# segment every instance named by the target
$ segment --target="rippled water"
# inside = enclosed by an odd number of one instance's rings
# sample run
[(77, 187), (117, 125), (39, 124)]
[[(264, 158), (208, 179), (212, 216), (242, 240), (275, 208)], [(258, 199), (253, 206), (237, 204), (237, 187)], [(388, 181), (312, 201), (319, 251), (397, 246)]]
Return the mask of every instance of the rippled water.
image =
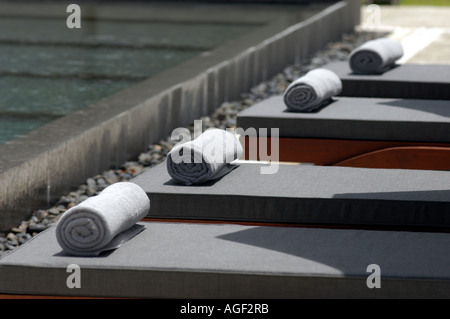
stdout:
[(83, 22), (82, 29), (67, 29), (64, 20), (53, 18), (36, 18), (0, 17), (0, 144), (4, 143), (39, 127), (52, 120), (70, 113), (154, 75), (163, 70), (172, 67), (243, 33), (251, 30), (256, 26), (225, 24), (147, 22), (137, 21), (112, 21), (90, 20)]

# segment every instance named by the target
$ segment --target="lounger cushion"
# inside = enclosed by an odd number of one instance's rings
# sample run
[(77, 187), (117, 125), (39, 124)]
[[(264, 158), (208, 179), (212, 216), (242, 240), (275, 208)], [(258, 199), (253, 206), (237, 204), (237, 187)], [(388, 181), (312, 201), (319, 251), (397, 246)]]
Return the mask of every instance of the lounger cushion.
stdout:
[(338, 75), (342, 82), (343, 87), (340, 96), (378, 97), (383, 97), (429, 99), (439, 99), (450, 100), (450, 65), (416, 64), (402, 64), (379, 75), (361, 75), (353, 74), (350, 68), (348, 61), (340, 61), (326, 64), (322, 67), (332, 71)]
[(261, 128), (266, 128), (269, 136), (272, 128), (279, 128), (279, 137), (327, 138), (342, 139), (433, 142), (450, 142), (450, 101), (436, 100), (368, 98), (338, 97), (330, 104), (315, 113), (288, 112), (281, 96), (273, 96), (237, 114), (237, 127), (241, 128), (251, 136), (254, 130), (248, 128), (254, 128), (257, 134)]
[(242, 164), (227, 175), (218, 180), (197, 186), (184, 186), (176, 184), (168, 174), (164, 162), (138, 176), (133, 181), (147, 192), (151, 202), (151, 207), (148, 217), (251, 221), (258, 222), (305, 223), (350, 225), (371, 225), (425, 227), (450, 227), (450, 172), (417, 170), (375, 169), (302, 165), (279, 165), (275, 174), (261, 174), (261, 168), (269, 166), (265, 164)]
[[(56, 241), (53, 226), (16, 250), (0, 259), (0, 293), (114, 297), (183, 298), (405, 298), (450, 298), (450, 234), (431, 233), (322, 229), (287, 227), (270, 227), (223, 224), (200, 224), (141, 222), (146, 226), (145, 230), (118, 249), (97, 257), (74, 257), (65, 255)], [(66, 282), (72, 273), (67, 271), (67, 267), (73, 264), (80, 266), (80, 288), (68, 288)], [(366, 280), (373, 272), (366, 267), (376, 263), (380, 268), (380, 278), (381, 288), (368, 288)]]

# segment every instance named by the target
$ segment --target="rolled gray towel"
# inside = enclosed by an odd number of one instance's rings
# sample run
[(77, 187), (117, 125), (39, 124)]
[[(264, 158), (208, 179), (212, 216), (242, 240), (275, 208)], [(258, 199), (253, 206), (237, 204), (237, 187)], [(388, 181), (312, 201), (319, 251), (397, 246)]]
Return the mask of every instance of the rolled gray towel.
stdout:
[(167, 157), (167, 169), (169, 174), (176, 182), (188, 185), (203, 183), (207, 181), (216, 179), (228, 173), (237, 166), (231, 163), (242, 155), (243, 151), (242, 146), (234, 134), (228, 131), (219, 129), (208, 129), (194, 140), (181, 144), (175, 146), (169, 153)]
[(328, 103), (332, 97), (340, 93), (342, 89), (342, 84), (340, 78), (333, 72), (327, 69), (320, 68), (309, 71), (308, 73), (292, 82), (287, 88), (284, 94), (284, 102), (288, 109), (289, 110), (299, 112), (310, 112)]
[(350, 67), (355, 74), (380, 74), (393, 67), (396, 61), (402, 57), (404, 53), (402, 45), (396, 40), (388, 38), (382, 38), (373, 40), (367, 42), (352, 51), (349, 57), (349, 61)]
[(135, 236), (138, 233), (143, 230), (144, 226), (136, 223), (141, 219), (146, 216), (150, 208), (150, 201), (145, 191), (136, 184), (129, 182), (119, 182), (109, 186), (102, 191), (99, 195), (91, 197), (66, 211), (59, 220), (56, 226), (56, 237), (59, 244), (65, 252), (71, 255), (84, 256), (98, 256), (101, 252), (117, 248), (124, 242)]

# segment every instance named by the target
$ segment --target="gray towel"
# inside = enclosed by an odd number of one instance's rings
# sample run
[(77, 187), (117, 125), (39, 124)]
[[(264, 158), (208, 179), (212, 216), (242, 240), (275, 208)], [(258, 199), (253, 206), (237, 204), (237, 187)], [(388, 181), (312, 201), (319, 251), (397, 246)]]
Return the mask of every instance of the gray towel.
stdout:
[(242, 155), (243, 151), (242, 146), (234, 134), (228, 131), (219, 129), (208, 129), (194, 140), (181, 144), (175, 146), (169, 153), (167, 157), (167, 169), (169, 174), (176, 182), (188, 185), (203, 183), (207, 181), (216, 179), (228, 173), (237, 166), (231, 163)]
[(330, 99), (341, 92), (342, 88), (342, 84), (340, 78), (333, 72), (327, 69), (319, 68), (309, 71), (308, 73), (292, 82), (287, 88), (284, 94), (284, 102), (289, 111), (304, 112), (310, 112), (329, 103)]
[(104, 189), (99, 195), (91, 197), (79, 204), (71, 208), (62, 215), (57, 224), (56, 229), (56, 237), (58, 242), (65, 252), (71, 255), (86, 256), (98, 256), (101, 252), (117, 248), (124, 242), (135, 236), (138, 233), (143, 230), (144, 226), (136, 223), (148, 214), (150, 207), (150, 202), (148, 196), (144, 190), (135, 184), (130, 182), (120, 182), (111, 185)]
[(397, 40), (386, 38), (372, 40), (367, 42), (352, 51), (349, 58), (350, 67), (355, 74), (379, 74), (384, 72), (393, 67), (396, 61), (402, 57), (404, 53), (402, 45)]

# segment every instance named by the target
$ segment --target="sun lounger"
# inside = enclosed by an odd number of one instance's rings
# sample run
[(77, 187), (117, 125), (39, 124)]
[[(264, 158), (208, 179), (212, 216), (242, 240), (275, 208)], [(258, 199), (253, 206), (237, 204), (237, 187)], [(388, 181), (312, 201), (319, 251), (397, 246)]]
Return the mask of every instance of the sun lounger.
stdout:
[[(142, 188), (149, 196), (151, 207), (149, 215), (136, 224), (144, 229), (117, 248), (94, 256), (75, 256), (68, 253), (58, 244), (55, 225), (0, 259), (0, 294), (11, 296), (40, 295), (46, 297), (59, 296), (165, 298), (450, 298), (450, 235), (448, 231), (450, 223), (450, 172), (370, 169), (281, 164), (275, 174), (260, 174), (263, 163), (248, 164), (237, 161), (238, 167), (218, 179), (201, 184), (188, 186), (177, 183), (171, 178), (164, 163), (150, 169), (131, 181)], [(380, 289), (375, 289), (370, 274), (378, 267)], [(405, 229), (393, 231), (397, 226)]]
[(427, 99), (450, 100), (450, 65), (410, 64), (401, 64), (381, 74), (354, 74), (349, 65), (348, 61), (340, 61), (338, 62), (331, 62), (323, 66), (323, 68), (330, 70), (337, 74), (342, 82), (342, 87), (341, 96), (368, 97), (398, 98), (421, 99)]
[[(336, 96), (332, 103), (313, 113), (288, 112), (281, 96), (275, 96), (265, 100), (239, 113), (237, 117), (237, 126), (246, 134), (240, 137), (245, 147), (245, 159), (258, 160), (267, 160), (271, 158), (263, 152), (249, 152), (249, 147), (259, 143), (270, 145), (266, 148), (271, 149), (271, 128), (278, 128), (279, 156), (280, 161), (304, 162), (320, 165), (332, 165), (374, 168), (437, 169), (450, 170), (450, 101), (438, 100), (349, 97)], [(258, 133), (267, 128), (267, 135)]]
[[(65, 255), (55, 240), (55, 227), (50, 228), (9, 254), (0, 259), (0, 293), (6, 294), (97, 297), (188, 298), (409, 298), (450, 298), (450, 235), (442, 233), (406, 232), (259, 226), (230, 224), (210, 224), (167, 222), (139, 222), (147, 228), (118, 249), (95, 257), (75, 257)], [(69, 288), (67, 282), (74, 283), (72, 270), (75, 264), (79, 269), (79, 288)], [(371, 278), (374, 267), (378, 266), (380, 289), (374, 288)]]
[(261, 174), (261, 168), (268, 165), (261, 163), (239, 163), (238, 167), (220, 179), (195, 186), (186, 186), (178, 184), (168, 175), (165, 162), (139, 175), (133, 182), (143, 188), (150, 198), (151, 206), (148, 218), (235, 221), (333, 225), (349, 227), (386, 227), (391, 228), (450, 229), (450, 172), (426, 170), (407, 170), (375, 169), (279, 164), (275, 174)]

